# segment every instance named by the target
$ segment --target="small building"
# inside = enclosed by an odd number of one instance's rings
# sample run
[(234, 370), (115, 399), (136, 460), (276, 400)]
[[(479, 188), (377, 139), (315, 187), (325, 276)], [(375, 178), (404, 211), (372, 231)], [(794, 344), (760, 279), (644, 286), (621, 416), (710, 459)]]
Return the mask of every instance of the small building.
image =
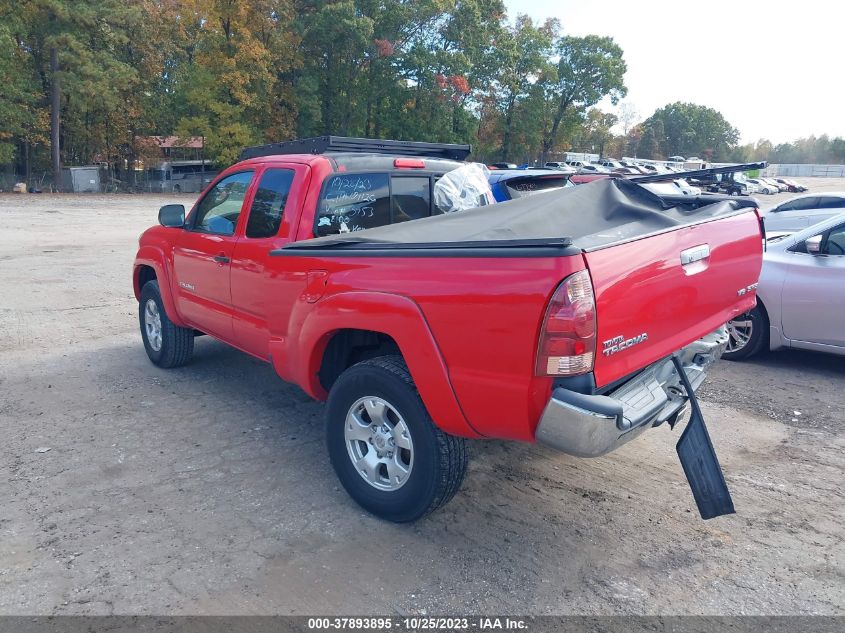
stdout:
[(66, 167), (62, 169), (62, 189), (65, 192), (82, 193), (97, 193), (101, 192), (101, 187), (99, 169), (97, 165), (88, 166)]

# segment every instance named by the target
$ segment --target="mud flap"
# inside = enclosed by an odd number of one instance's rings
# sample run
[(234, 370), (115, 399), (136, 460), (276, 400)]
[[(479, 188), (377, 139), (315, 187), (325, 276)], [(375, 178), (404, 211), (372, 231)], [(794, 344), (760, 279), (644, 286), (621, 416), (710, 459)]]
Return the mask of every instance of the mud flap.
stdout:
[(676, 446), (677, 452), (701, 516), (705, 520), (735, 512), (733, 502), (707, 430), (697, 399), (682, 365), (677, 357), (673, 357), (673, 362), (688, 395), (691, 408), (691, 416)]

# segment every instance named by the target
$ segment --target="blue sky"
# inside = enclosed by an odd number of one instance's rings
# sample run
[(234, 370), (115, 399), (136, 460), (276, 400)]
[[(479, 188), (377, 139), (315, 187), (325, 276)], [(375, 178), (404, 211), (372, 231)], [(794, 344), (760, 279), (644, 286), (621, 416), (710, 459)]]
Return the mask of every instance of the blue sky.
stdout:
[[(752, 2), (716, 0), (690, 1), (645, 0), (553, 1), (505, 0), (510, 19), (523, 12), (538, 20), (557, 16), (565, 34), (577, 35), (594, 34), (611, 36), (622, 47), (628, 67), (626, 82), (629, 90), (627, 99), (646, 119), (656, 108), (675, 101), (689, 101), (717, 109), (739, 130), (744, 144), (764, 137), (776, 143), (824, 133), (845, 138), (845, 2), (819, 0)], [(601, 104), (612, 111), (610, 104)]]

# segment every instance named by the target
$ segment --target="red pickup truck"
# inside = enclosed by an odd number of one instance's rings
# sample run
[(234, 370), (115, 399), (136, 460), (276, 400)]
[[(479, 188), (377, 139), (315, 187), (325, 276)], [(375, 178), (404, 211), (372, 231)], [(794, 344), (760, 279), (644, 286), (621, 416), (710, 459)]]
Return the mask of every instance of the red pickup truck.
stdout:
[[(263, 148), (218, 175), (187, 215), (181, 204), (161, 207), (158, 225), (143, 233), (133, 269), (143, 343), (152, 362), (165, 369), (189, 362), (196, 334), (206, 333), (273, 365), (279, 376), (325, 402), (328, 455), (341, 482), (354, 499), (372, 513), (393, 521), (413, 521), (449, 501), (461, 484), (467, 465), (465, 438), (493, 438), (543, 443), (575, 456), (602, 456), (653, 425), (674, 425), (689, 403), (697, 413), (694, 392), (728, 341), (723, 323), (753, 307), (762, 257), (761, 223), (752, 202), (720, 197), (666, 200), (631, 182), (613, 179), (451, 214), (448, 190), (465, 170), (458, 150), (406, 144), (310, 154), (283, 144)], [(695, 461), (710, 464), (707, 438), (680, 456), (692, 485)], [(710, 483), (692, 487), (697, 500)]]

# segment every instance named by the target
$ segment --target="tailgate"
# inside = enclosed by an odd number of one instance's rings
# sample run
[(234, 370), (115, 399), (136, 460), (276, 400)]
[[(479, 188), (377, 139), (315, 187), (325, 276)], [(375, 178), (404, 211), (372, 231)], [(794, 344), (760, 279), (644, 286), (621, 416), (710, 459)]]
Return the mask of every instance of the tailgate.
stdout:
[(743, 213), (669, 231), (634, 241), (589, 252), (584, 255), (592, 278), (596, 297), (597, 329), (595, 376), (597, 386), (602, 387), (669, 355), (721, 326), (735, 315), (751, 309), (755, 302), (754, 286), (758, 280), (762, 262), (762, 238), (757, 214), (750, 209)]

